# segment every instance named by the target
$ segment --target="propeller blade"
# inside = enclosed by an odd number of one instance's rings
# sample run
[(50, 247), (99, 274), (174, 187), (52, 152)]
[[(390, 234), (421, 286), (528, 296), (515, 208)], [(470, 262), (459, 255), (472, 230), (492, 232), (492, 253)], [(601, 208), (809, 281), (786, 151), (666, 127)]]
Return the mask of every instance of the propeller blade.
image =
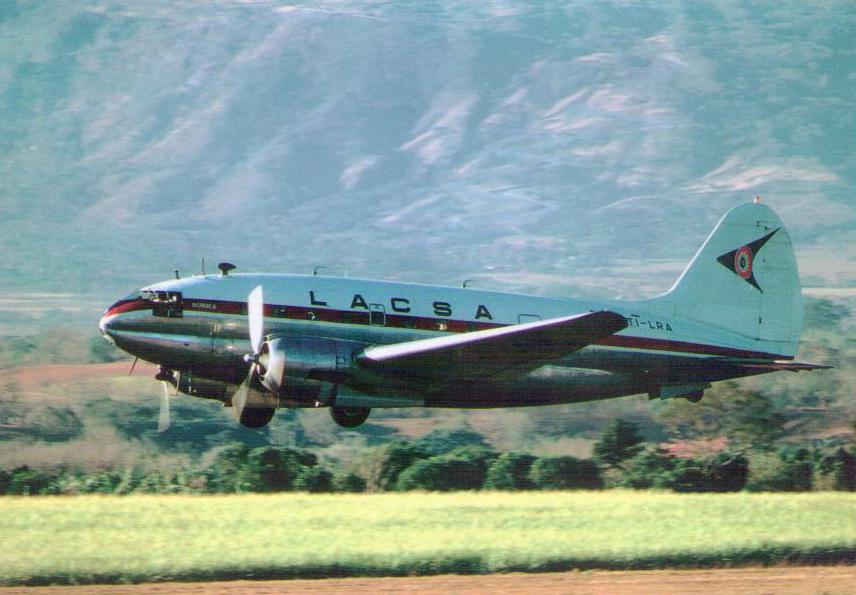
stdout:
[(248, 319), (250, 340), (253, 354), (258, 355), (261, 349), (264, 336), (264, 299), (262, 286), (258, 286), (248, 295)]
[(160, 401), (160, 407), (157, 432), (161, 433), (165, 432), (170, 426), (170, 393), (167, 381), (162, 381), (162, 391)]
[(250, 369), (246, 378), (240, 385), (232, 397), (232, 411), (236, 421), (240, 422), (243, 411), (247, 401), (250, 386), (255, 370), (256, 366), (251, 364)]

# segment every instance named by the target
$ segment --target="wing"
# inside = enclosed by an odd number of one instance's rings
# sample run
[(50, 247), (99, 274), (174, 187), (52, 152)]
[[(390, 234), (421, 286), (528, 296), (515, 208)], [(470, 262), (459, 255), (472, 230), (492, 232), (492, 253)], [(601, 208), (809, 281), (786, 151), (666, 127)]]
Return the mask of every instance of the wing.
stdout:
[(500, 374), (521, 375), (609, 336), (627, 327), (627, 320), (619, 314), (608, 311), (600, 311), (474, 332), (367, 348), (355, 358), (358, 364), (368, 370), (388, 376), (396, 376), (403, 379), (428, 381), (437, 379), (475, 381)]

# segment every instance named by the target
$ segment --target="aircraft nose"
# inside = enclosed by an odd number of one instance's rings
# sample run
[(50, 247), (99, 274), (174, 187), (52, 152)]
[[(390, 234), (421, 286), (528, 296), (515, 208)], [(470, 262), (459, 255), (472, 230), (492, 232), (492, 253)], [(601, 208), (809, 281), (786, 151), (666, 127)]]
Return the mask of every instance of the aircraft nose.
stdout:
[(101, 317), (99, 321), (99, 328), (104, 338), (109, 342), (115, 344), (115, 338), (114, 336), (116, 315), (112, 315), (108, 313)]
[(102, 334), (106, 338), (113, 338), (119, 324), (118, 319), (121, 318), (121, 314), (124, 308), (125, 301), (120, 301), (111, 305), (103, 314), (99, 321), (99, 328)]
[(104, 335), (108, 335), (110, 331), (111, 325), (111, 321), (113, 317), (112, 315), (106, 315), (102, 316), (99, 322), (99, 328)]

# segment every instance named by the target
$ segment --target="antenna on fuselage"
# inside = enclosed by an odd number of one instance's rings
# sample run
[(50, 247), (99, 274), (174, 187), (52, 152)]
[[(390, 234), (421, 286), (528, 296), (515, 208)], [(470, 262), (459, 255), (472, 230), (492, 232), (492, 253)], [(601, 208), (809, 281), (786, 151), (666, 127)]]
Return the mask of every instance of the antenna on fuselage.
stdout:
[(469, 283), (474, 282), (474, 280), (472, 279), (467, 279), (463, 281), (461, 285), (462, 288), (467, 288)]
[(227, 262), (222, 262), (218, 264), (218, 268), (221, 272), (223, 276), (228, 276), (229, 272), (237, 268), (234, 264)]
[(202, 257), (201, 262), (201, 272), (202, 276), (205, 276), (206, 273), (205, 268), (205, 259), (206, 258)]
[(179, 269), (174, 269), (175, 277), (177, 280), (180, 279)]
[(323, 269), (327, 269), (329, 267), (322, 265), (320, 265), (315, 267), (314, 266), (312, 274), (313, 276), (317, 276), (319, 271)]

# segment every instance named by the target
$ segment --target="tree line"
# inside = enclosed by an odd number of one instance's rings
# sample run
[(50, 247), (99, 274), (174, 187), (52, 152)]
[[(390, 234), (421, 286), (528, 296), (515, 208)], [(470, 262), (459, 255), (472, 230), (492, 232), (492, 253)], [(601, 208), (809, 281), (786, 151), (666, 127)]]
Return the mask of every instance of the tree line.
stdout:
[(518, 452), (498, 452), (488, 447), (481, 435), (469, 430), (438, 430), (418, 440), (393, 442), (366, 452), (357, 468), (341, 468), (321, 462), (310, 450), (273, 446), (249, 447), (238, 442), (214, 449), (204, 460), (187, 468), (169, 471), (157, 471), (134, 468), (86, 471), (63, 468), (35, 470), (26, 466), (0, 471), (0, 495), (45, 495), (159, 493), (191, 493), (348, 492), (492, 490), (568, 490), (617, 488), (662, 489), (685, 492), (856, 490), (856, 456), (844, 448), (787, 446), (778, 449), (737, 453), (721, 452), (703, 457), (684, 457), (645, 443), (635, 423), (614, 419), (595, 444), (591, 459), (568, 456), (540, 457)]

